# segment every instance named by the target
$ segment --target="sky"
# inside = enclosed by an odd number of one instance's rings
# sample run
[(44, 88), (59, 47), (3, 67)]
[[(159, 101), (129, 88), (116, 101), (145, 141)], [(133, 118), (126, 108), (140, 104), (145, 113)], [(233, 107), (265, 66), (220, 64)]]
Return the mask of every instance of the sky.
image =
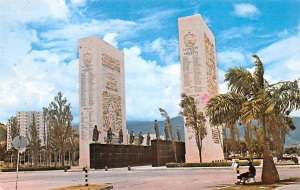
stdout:
[[(172, 118), (178, 115), (180, 98), (180, 73), (178, 49), (178, 31), (177, 18), (200, 13), (216, 37), (218, 71), (220, 86), (220, 93), (227, 92), (227, 87), (224, 81), (224, 74), (231, 66), (243, 66), (253, 71), (253, 61), (251, 54), (255, 53), (259, 55), (265, 66), (265, 77), (271, 83), (277, 82), (281, 80), (292, 80), (300, 78), (300, 0), (257, 0), (247, 1), (237, 0), (233, 1), (225, 0), (163, 0), (30, 0), (0, 0), (0, 122), (7, 123), (7, 119), (18, 111), (41, 111), (43, 107), (47, 107), (60, 90), (71, 104), (75, 123), (78, 123), (79, 101), (78, 57), (77, 42), (80, 38), (96, 35), (124, 52), (125, 60), (125, 80), (126, 114), (127, 120), (147, 120), (162, 119), (157, 107), (164, 107)], [(293, 112), (293, 116), (300, 116), (300, 111)]]

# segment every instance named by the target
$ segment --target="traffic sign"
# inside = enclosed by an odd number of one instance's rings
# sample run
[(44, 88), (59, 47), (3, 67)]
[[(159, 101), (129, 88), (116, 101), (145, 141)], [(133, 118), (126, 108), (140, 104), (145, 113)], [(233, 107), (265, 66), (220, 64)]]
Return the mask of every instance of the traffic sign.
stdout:
[(13, 147), (18, 150), (25, 148), (27, 145), (27, 138), (23, 136), (18, 136), (14, 138), (12, 142)]

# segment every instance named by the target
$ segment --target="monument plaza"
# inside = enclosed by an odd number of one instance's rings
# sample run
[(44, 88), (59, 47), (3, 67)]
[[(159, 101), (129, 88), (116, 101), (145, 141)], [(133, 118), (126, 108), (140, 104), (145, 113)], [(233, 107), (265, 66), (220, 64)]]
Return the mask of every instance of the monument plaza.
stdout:
[[(84, 38), (79, 40), (78, 46), (79, 54), (80, 120), (79, 131), (80, 129), (80, 159), (79, 163), (80, 167), (100, 167), (108, 166), (105, 163), (109, 164), (109, 167), (118, 167), (127, 165), (141, 165), (149, 163), (151, 160), (148, 155), (150, 149), (124, 146), (97, 145), (97, 143), (106, 144), (127, 144), (125, 106), (125, 97), (124, 54), (116, 48), (95, 36)], [(181, 86), (182, 92), (195, 98), (198, 110), (204, 112), (204, 108), (210, 97), (218, 94), (217, 69), (214, 36), (200, 15), (178, 18), (180, 59), (181, 67)], [(199, 162), (199, 151), (196, 144), (195, 135), (189, 126), (185, 126), (185, 148), (181, 148), (183, 143), (180, 142), (175, 146), (181, 150), (175, 150), (167, 140), (163, 141), (159, 140), (152, 142), (153, 146), (151, 149), (152, 153), (157, 158), (152, 158), (152, 166), (163, 165), (168, 162)], [(202, 153), (204, 162), (220, 161), (224, 159), (221, 143), (222, 143), (222, 138), (220, 134), (221, 127), (211, 127), (207, 121), (206, 125), (208, 136), (204, 139)], [(138, 159), (135, 164), (129, 157), (137, 153), (141, 159), (150, 161), (142, 161)], [(121, 143), (113, 140), (115, 134), (123, 135)], [(112, 158), (119, 158), (114, 162), (123, 162), (122, 164), (118, 164), (107, 162), (112, 160), (110, 156), (115, 154)], [(185, 151), (185, 160), (181, 158)], [(132, 151), (129, 155), (128, 152)]]

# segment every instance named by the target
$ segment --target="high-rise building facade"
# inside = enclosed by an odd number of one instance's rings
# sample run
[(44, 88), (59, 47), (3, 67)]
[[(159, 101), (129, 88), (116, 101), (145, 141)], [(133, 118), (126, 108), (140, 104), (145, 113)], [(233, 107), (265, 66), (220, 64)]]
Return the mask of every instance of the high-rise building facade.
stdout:
[[(181, 70), (181, 92), (194, 97), (198, 111), (205, 113), (205, 106), (209, 99), (218, 93), (217, 68), (216, 56), (215, 39), (213, 34), (200, 15), (199, 14), (191, 16), (183, 17), (178, 19), (179, 37), (180, 60)], [(207, 121), (205, 125), (207, 130), (207, 136), (203, 139), (202, 156), (202, 160), (205, 162), (210, 162), (216, 160), (223, 160), (224, 158), (222, 147), (222, 142), (221, 127), (213, 126), (210, 125), (207, 117)], [(199, 155), (194, 133), (190, 126), (185, 126), (186, 162), (199, 162)]]
[[(46, 143), (48, 128), (47, 122), (44, 119), (43, 112), (27, 111), (18, 111), (16, 114), (17, 122), (19, 126), (19, 135), (26, 137), (29, 135), (30, 137), (30, 131), (29, 133), (30, 127), (31, 124), (32, 126), (33, 122), (33, 118), (35, 119), (35, 123), (38, 133), (39, 138), (41, 142), (41, 146), (44, 146)], [(7, 128), (7, 147), (8, 151), (12, 147), (11, 142), (13, 139), (9, 138), (11, 137), (10, 132), (11, 129), (9, 128), (12, 127), (8, 125)]]

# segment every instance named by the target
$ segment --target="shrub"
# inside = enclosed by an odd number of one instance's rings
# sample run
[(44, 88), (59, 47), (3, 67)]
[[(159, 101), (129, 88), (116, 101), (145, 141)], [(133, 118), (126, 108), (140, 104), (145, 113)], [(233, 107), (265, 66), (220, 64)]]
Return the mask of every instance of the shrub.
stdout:
[[(166, 167), (170, 168), (177, 167), (223, 167), (230, 166), (233, 164), (230, 162), (214, 162), (212, 163), (166, 163)], [(238, 164), (241, 166), (248, 166), (248, 163), (246, 162), (242, 162)], [(253, 164), (254, 166), (258, 166), (260, 165), (260, 161), (254, 161)]]
[[(58, 167), (39, 167), (33, 168), (35, 167), (29, 167), (19, 168), (19, 171), (40, 171), (55, 170), (64, 170), (65, 168), (66, 167), (69, 171), (70, 167), (71, 166), (60, 166)], [(3, 172), (15, 172), (16, 170), (16, 168), (4, 168), (0, 170)]]

